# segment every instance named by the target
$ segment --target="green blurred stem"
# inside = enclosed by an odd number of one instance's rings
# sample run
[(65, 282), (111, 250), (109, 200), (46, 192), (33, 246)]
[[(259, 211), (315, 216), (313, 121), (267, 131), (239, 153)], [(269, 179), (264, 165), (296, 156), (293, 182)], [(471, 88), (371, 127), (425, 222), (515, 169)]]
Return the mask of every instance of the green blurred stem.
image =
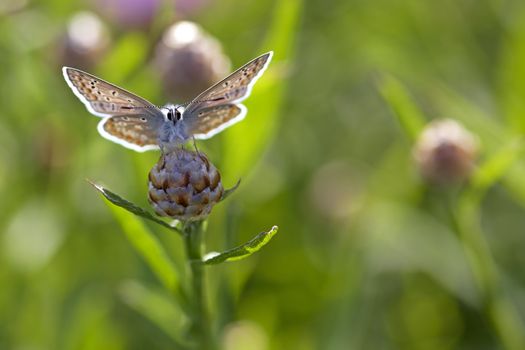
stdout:
[(474, 274), (478, 287), (482, 294), (482, 300), (485, 312), (491, 321), (505, 350), (520, 350), (525, 349), (525, 328), (522, 320), (512, 303), (507, 297), (502, 287), (497, 267), (481, 229), (478, 210), (482, 195), (475, 191), (465, 193), (459, 201), (459, 234)]
[(213, 335), (207, 298), (205, 292), (205, 266), (201, 263), (203, 256), (204, 244), (203, 240), (204, 230), (204, 222), (202, 221), (184, 223), (183, 234), (190, 273), (189, 276), (190, 281), (188, 294), (191, 305), (191, 310), (192, 324), (190, 330), (190, 334), (192, 339), (196, 340), (197, 349), (207, 350), (216, 349), (216, 345), (214, 340)]

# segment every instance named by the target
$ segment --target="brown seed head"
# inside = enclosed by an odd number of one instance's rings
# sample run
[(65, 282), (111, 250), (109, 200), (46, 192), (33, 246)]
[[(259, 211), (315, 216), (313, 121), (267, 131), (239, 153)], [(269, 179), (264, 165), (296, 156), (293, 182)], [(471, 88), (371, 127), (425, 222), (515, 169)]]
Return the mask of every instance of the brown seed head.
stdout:
[(450, 119), (443, 119), (441, 120), (436, 120), (428, 124), (422, 132), (414, 148), (414, 154), (416, 162), (422, 175), (427, 181), (440, 184), (457, 183), (462, 181), (468, 178), (473, 170), (478, 148), (478, 144), (476, 138), (458, 122)]
[(213, 206), (221, 200), (224, 191), (219, 172), (208, 160), (203, 154), (183, 149), (175, 149), (175, 150), (161, 155), (159, 160), (149, 173), (149, 200), (158, 215), (165, 216), (184, 221), (191, 221), (204, 219), (210, 213)]

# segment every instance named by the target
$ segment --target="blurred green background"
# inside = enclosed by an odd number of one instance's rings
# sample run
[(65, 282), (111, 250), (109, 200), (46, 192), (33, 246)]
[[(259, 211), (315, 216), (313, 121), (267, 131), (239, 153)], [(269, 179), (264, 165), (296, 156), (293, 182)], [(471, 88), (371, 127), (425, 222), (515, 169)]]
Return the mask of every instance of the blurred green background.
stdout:
[[(276, 57), (246, 103), (250, 111), (245, 120), (199, 146), (222, 173), (226, 188), (243, 178), (238, 192), (211, 212), (206, 239), (208, 250), (220, 251), (243, 242), (276, 223), (281, 230), (268, 246), (248, 259), (207, 268), (214, 323), (225, 349), (525, 349), (525, 161), (522, 138), (525, 127), (525, 2), (517, 0), (404, 1), (314, 0), (252, 1), (230, 0), (158, 0), (64, 1), (0, 0), (0, 349), (176, 349), (184, 317), (180, 307), (127, 238), (135, 232), (154, 233), (177, 267), (185, 264), (179, 236), (109, 209), (85, 179), (96, 181), (146, 208), (147, 174), (158, 158), (158, 152), (136, 153), (99, 137), (96, 128), (97, 118), (90, 115), (65, 84), (59, 67), (67, 65), (84, 69), (161, 105), (201, 86), (193, 86), (204, 70), (213, 62), (230, 60), (232, 69), (271, 49)], [(435, 118), (449, 118), (457, 120), (477, 138), (480, 152), (470, 179), (461, 184), (431, 185), (422, 178), (413, 159), (413, 146), (424, 124)], [(162, 35), (170, 25), (181, 20), (194, 21), (221, 44), (223, 54), (213, 51), (208, 60), (170, 59), (173, 48), (161, 48)], [(157, 60), (163, 49), (168, 60)]]

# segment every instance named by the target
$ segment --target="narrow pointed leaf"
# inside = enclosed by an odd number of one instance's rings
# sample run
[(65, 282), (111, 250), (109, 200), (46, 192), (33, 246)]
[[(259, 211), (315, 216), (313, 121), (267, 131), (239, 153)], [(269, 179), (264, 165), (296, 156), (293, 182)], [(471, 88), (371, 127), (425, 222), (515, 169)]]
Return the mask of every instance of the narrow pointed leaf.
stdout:
[(245, 258), (249, 256), (258, 251), (271, 240), (278, 230), (278, 226), (273, 226), (271, 230), (266, 232), (262, 232), (249, 241), (244, 244), (234, 248), (228, 250), (221, 253), (210, 253), (205, 256), (202, 262), (208, 265), (218, 264), (224, 262), (240, 260)]
[(524, 141), (520, 138), (516, 138), (511, 140), (508, 144), (504, 146), (493, 155), (487, 159), (485, 163), (480, 166), (476, 172), (471, 182), (471, 188), (479, 190), (486, 190), (508, 173), (509, 168), (513, 166), (523, 153), (524, 149)]
[(142, 208), (112, 192), (100, 185), (94, 183), (88, 180), (92, 186), (96, 189), (108, 200), (112, 203), (136, 215), (154, 222), (180, 234), (183, 234), (177, 227), (172, 226), (158, 218), (146, 210)]
[(123, 230), (126, 236), (134, 248), (142, 257), (164, 286), (171, 291), (177, 291), (179, 283), (178, 278), (178, 273), (173, 263), (157, 238), (144, 224), (141, 220), (112, 205), (109, 205), (110, 208)]
[(239, 179), (236, 184), (232, 187), (228, 189), (226, 189), (223, 193), (222, 198), (221, 196), (221, 201), (225, 200), (228, 197), (235, 192), (235, 191), (239, 186), (241, 182), (241, 180)]
[(380, 84), (379, 89), (383, 97), (389, 105), (404, 131), (409, 136), (411, 140), (415, 140), (417, 138), (425, 123), (425, 119), (419, 108), (415, 103), (406, 88), (395, 78), (387, 75)]
[[(145, 261), (153, 272), (164, 286), (170, 291), (177, 292), (179, 287), (178, 272), (162, 245), (156, 236), (145, 226), (143, 222), (134, 215), (130, 215), (130, 212), (137, 215), (133, 210), (128, 209), (132, 206), (138, 208), (131, 203), (124, 200), (115, 194), (105, 189), (100, 186), (94, 185), (104, 196), (107, 200), (108, 206), (120, 225), (130, 243), (137, 252)], [(122, 210), (118, 207), (125, 208), (128, 212)]]

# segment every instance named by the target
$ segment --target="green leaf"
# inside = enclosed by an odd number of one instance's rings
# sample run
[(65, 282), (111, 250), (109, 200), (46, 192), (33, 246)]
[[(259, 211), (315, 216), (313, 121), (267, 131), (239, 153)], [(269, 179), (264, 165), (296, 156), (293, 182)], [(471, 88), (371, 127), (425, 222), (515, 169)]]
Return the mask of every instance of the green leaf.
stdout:
[(467, 304), (476, 304), (479, 299), (478, 293), (460, 242), (454, 232), (442, 222), (419, 208), (395, 199), (391, 201), (372, 201), (363, 209), (359, 224), (360, 230), (363, 234), (360, 240), (355, 241), (358, 250), (362, 248), (365, 270), (375, 276), (380, 276), (387, 272), (395, 271), (397, 273), (419, 271), (423, 271), (432, 277), (448, 290)]
[(234, 248), (228, 250), (221, 253), (208, 253), (204, 258), (202, 262), (207, 265), (218, 264), (224, 262), (240, 260), (245, 258), (260, 250), (264, 246), (271, 240), (278, 230), (278, 226), (273, 226), (270, 231), (260, 233), (249, 241), (244, 244)]
[(485, 163), (480, 166), (472, 178), (471, 183), (472, 189), (477, 190), (484, 191), (490, 187), (508, 173), (508, 171), (520, 157), (524, 150), (523, 140), (520, 138), (512, 140), (493, 155), (486, 160)]
[(100, 66), (97, 74), (103, 77), (109, 81), (121, 82), (130, 74), (141, 66), (147, 57), (149, 45), (149, 40), (145, 34), (136, 32), (124, 36), (113, 45), (110, 53), (104, 57), (104, 59)]
[(511, 196), (523, 207), (525, 207), (525, 163), (519, 159), (509, 170), (507, 176), (503, 179), (503, 183), (506, 187)]
[[(118, 195), (112, 192), (100, 185), (94, 183), (88, 180), (88, 182), (104, 196), (108, 200), (112, 203), (136, 215), (152, 221), (158, 224), (178, 233), (179, 235), (183, 232), (176, 227), (170, 225), (164, 221), (156, 217), (152, 214), (146, 210), (124, 199)], [(238, 186), (236, 185), (233, 189), (234, 189)]]
[[(118, 208), (119, 207), (123, 208), (134, 214), (138, 215), (130, 207), (131, 203), (122, 199), (122, 198), (98, 185), (94, 185), (96, 189), (100, 191), (109, 202), (108, 206), (119, 223), (131, 244), (142, 257), (166, 288), (171, 291), (177, 291), (179, 286), (178, 273), (163, 247), (155, 235), (135, 216)], [(114, 203), (116, 206), (109, 204)]]
[(189, 319), (182, 308), (175, 301), (170, 295), (165, 293), (161, 290), (157, 290), (146, 286), (137, 281), (132, 280), (126, 282), (121, 286), (120, 293), (124, 302), (133, 309), (142, 315), (160, 328), (174, 340), (179, 343), (184, 341), (184, 336), (189, 326)]
[(222, 198), (221, 196), (221, 201), (225, 200), (228, 197), (239, 187), (241, 180), (239, 179), (236, 184), (232, 187), (228, 189), (226, 189), (223, 193)]
[(525, 12), (519, 11), (516, 15), (513, 30), (508, 32), (500, 50), (500, 64), (496, 65), (499, 72), (499, 90), (496, 96), (501, 96), (501, 104), (504, 110), (504, 115), (514, 130), (523, 133), (525, 130), (525, 119), (523, 115), (525, 111), (525, 102), (523, 98), (525, 91), (525, 66), (522, 64), (525, 59)]
[(379, 89), (383, 97), (389, 105), (404, 131), (409, 136), (411, 140), (415, 140), (418, 136), (425, 125), (426, 121), (422, 113), (416, 104), (415, 104), (406, 88), (396, 79), (390, 75), (386, 75), (380, 84)]

